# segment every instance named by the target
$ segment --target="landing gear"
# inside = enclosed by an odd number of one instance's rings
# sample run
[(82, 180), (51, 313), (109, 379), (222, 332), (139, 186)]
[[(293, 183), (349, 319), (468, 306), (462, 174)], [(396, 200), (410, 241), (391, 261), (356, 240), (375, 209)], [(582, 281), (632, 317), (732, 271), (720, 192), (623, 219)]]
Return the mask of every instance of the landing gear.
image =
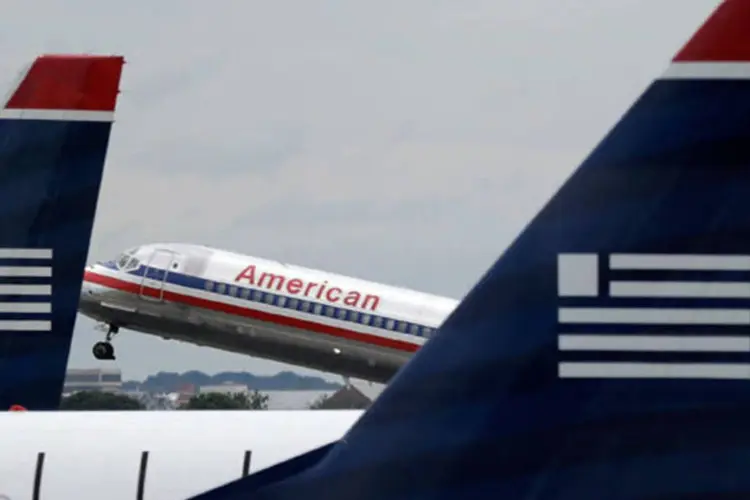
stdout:
[(111, 342), (113, 336), (117, 334), (119, 330), (118, 326), (109, 324), (106, 336), (106, 340), (98, 342), (93, 346), (92, 352), (95, 358), (99, 360), (115, 360), (114, 348)]
[(107, 342), (101, 342), (101, 341), (94, 344), (92, 351), (95, 358), (99, 360), (115, 360), (114, 349), (111, 343)]

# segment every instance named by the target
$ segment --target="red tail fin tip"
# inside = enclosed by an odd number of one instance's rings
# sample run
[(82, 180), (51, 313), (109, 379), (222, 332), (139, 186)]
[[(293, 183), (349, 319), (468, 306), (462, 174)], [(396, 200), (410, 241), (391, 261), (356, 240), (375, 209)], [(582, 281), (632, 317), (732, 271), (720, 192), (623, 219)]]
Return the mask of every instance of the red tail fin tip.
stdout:
[(730, 79), (741, 80), (750, 79), (750, 18), (750, 0), (724, 0), (708, 18), (701, 27), (676, 55), (662, 79)]
[(750, 62), (750, 0), (724, 0), (696, 33), (674, 58), (673, 62)]
[(124, 58), (119, 56), (67, 55), (42, 55), (35, 60), (6, 104), (5, 110), (42, 110), (100, 112), (114, 113)]

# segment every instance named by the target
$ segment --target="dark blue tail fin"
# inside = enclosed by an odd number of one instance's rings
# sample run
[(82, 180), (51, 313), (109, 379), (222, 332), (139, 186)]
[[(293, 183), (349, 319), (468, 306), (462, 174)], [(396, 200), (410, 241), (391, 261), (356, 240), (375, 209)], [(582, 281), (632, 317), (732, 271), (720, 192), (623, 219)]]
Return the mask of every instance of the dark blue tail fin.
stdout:
[(750, 498), (750, 0), (726, 0), (678, 55), (662, 78), (656, 80), (468, 295), (428, 344), (407, 364), (347, 435), (313, 466), (279, 480), (282, 463), (262, 486), (251, 478), (212, 491), (199, 498), (306, 499), (357, 499), (668, 500)]
[(106, 154), (124, 58), (117, 56), (62, 56), (39, 56), (22, 74), (0, 113), (0, 410), (7, 410), (14, 404), (30, 409), (56, 409), (59, 405)]

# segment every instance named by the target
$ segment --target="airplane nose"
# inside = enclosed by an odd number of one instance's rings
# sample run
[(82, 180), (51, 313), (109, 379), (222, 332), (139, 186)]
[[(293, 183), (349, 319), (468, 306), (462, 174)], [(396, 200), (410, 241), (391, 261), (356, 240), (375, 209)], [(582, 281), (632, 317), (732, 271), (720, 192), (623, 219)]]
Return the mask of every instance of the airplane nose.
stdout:
[(85, 267), (84, 272), (84, 277), (82, 282), (81, 291), (81, 299), (86, 299), (92, 297), (94, 294), (94, 290), (92, 284), (86, 280), (86, 274), (94, 268), (90, 265)]

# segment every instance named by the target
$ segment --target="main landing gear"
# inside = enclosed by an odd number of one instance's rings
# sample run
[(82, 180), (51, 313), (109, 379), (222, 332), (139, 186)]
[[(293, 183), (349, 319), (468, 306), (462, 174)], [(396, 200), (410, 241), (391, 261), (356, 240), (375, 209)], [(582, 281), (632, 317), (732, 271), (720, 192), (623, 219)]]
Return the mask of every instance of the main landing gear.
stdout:
[(117, 334), (119, 330), (118, 326), (110, 324), (106, 335), (106, 340), (95, 343), (92, 350), (94, 357), (99, 360), (115, 360), (114, 348), (111, 342), (113, 336)]

